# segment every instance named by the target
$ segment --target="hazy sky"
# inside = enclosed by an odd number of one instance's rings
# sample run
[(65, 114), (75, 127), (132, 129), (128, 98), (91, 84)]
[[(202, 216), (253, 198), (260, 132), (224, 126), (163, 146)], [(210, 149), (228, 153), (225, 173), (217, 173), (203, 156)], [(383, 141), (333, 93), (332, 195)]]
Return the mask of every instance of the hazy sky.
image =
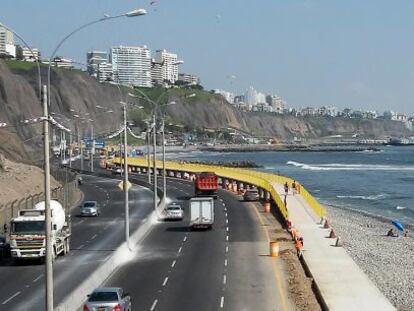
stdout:
[(146, 45), (152, 50), (166, 48), (177, 53), (185, 62), (180, 71), (199, 74), (206, 89), (219, 88), (241, 93), (251, 85), (262, 92), (280, 94), (292, 107), (331, 105), (345, 107), (384, 110), (389, 109), (414, 114), (414, 0), (259, 0), (255, 1), (233, 0), (161, 0), (150, 6), (151, 0), (141, 1), (117, 0), (0, 0), (0, 21), (13, 28), (33, 45), (41, 49), (44, 56), (48, 56), (61, 38), (77, 26), (107, 14), (115, 15), (137, 7), (147, 8), (149, 15), (136, 18), (125, 18), (98, 24), (86, 29), (69, 40), (62, 48), (59, 54), (85, 63), (85, 52), (90, 49), (105, 49), (117, 45)]

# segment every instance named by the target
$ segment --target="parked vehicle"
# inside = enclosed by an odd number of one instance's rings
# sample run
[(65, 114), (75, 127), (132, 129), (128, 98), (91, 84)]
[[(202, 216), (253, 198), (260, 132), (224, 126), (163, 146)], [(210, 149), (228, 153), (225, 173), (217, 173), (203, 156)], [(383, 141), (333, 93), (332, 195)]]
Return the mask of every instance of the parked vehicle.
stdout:
[(191, 229), (196, 228), (206, 228), (211, 229), (214, 223), (214, 198), (210, 197), (195, 197), (190, 199), (190, 223), (189, 225)]
[(101, 212), (100, 207), (97, 202), (98, 201), (85, 201), (80, 207), (80, 215), (83, 216), (99, 216)]
[(116, 174), (122, 174), (124, 172), (123, 168), (116, 166), (115, 165), (112, 169), (112, 174), (118, 175)]
[(195, 184), (195, 195), (198, 196), (212, 196), (216, 198), (217, 197), (218, 185), (218, 177), (215, 173), (211, 172), (203, 172), (196, 175)]
[(170, 203), (165, 210), (166, 214), (164, 219), (167, 220), (182, 220), (184, 217), (184, 212), (181, 206), (181, 205), (178, 204), (174, 202), (172, 203)]
[(124, 293), (123, 289), (118, 287), (106, 287), (102, 288), (97, 288), (89, 295), (87, 300), (83, 307), (83, 311), (131, 311), (131, 299), (128, 293)]
[(259, 193), (257, 189), (253, 188), (253, 189), (246, 190), (246, 191), (243, 196), (244, 201), (258, 201), (260, 197), (259, 198)]
[[(44, 259), (46, 254), (45, 218), (45, 202), (43, 201), (36, 204), (33, 209), (19, 210), (18, 217), (11, 219), (10, 234), (10, 239), (11, 257), (15, 259), (36, 259), (34, 258)], [(50, 205), (52, 216), (52, 237), (53, 253), (54, 257), (68, 253), (70, 248), (71, 224), (69, 215), (66, 215), (63, 207), (57, 200), (51, 200)]]

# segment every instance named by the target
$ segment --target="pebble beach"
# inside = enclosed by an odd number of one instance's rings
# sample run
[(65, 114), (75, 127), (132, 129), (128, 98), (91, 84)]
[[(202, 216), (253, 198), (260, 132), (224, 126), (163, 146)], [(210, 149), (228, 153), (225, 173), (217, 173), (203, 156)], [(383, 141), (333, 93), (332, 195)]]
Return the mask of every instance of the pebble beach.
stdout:
[(332, 225), (343, 242), (343, 246), (359, 266), (369, 277), (398, 310), (414, 310), (414, 241), (412, 228), (409, 228), (410, 232), (408, 237), (387, 237), (386, 235), (388, 230), (393, 227), (390, 220), (374, 217), (355, 211), (326, 206), (329, 218), (331, 219)]

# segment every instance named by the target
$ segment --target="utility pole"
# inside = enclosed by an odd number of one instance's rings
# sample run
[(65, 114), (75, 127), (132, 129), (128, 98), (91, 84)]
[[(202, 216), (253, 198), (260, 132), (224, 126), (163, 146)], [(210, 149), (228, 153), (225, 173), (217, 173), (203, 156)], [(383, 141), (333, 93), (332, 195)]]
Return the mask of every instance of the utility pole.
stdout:
[[(127, 244), (128, 248), (130, 248), (129, 241), (129, 201), (128, 184), (129, 184), (128, 180), (128, 176), (127, 149), (127, 121), (126, 104), (125, 102), (123, 107), (124, 123), (124, 181), (123, 185), (125, 198), (124, 200), (125, 210), (125, 240)], [(122, 172), (122, 168), (121, 166), (121, 170)]]
[(162, 121), (162, 152), (163, 170), (163, 190), (164, 196), (162, 197), (166, 198), (167, 187), (166, 185), (167, 181), (166, 176), (166, 167), (165, 162), (166, 158), (165, 149), (165, 119), (163, 116)]
[(157, 206), (157, 177), (156, 158), (156, 137), (157, 133), (156, 120), (156, 111), (154, 107), (153, 122), (154, 125), (153, 130), (153, 165), (154, 185), (154, 210), (156, 210)]
[(147, 129), (146, 137), (147, 141), (147, 162), (148, 166), (147, 169), (148, 183), (151, 184), (151, 173), (150, 152), (150, 138), (151, 130), (150, 125), (146, 125), (148, 126)]
[(43, 114), (44, 120), (43, 124), (44, 130), (44, 158), (45, 196), (45, 220), (46, 242), (46, 258), (45, 265), (46, 283), (45, 281), (46, 289), (46, 311), (53, 311), (53, 281), (52, 246), (52, 228), (50, 201), (51, 200), (50, 185), (50, 164), (49, 153), (50, 149), (49, 144), (49, 123), (48, 104), (48, 100), (47, 87), (43, 85)]
[(90, 161), (90, 168), (91, 172), (94, 172), (94, 157), (93, 157), (95, 150), (94, 130), (93, 124), (92, 122), (91, 125), (91, 144)]
[(69, 136), (69, 167), (72, 168), (72, 133), (70, 133)]

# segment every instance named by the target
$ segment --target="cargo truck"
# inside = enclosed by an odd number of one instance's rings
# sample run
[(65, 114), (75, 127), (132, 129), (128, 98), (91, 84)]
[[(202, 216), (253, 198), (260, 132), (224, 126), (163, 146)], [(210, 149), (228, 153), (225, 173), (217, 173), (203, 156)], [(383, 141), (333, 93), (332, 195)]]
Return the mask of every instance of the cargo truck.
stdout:
[(195, 184), (195, 195), (198, 196), (212, 196), (217, 199), (218, 183), (218, 177), (215, 173), (211, 172), (201, 172), (196, 175)]
[[(44, 259), (46, 255), (45, 213), (45, 202), (43, 201), (36, 204), (33, 209), (19, 210), (18, 217), (11, 219), (10, 234), (10, 239), (11, 257), (17, 260), (24, 259)], [(71, 225), (70, 220), (70, 216), (66, 215), (63, 207), (57, 200), (51, 200), (50, 205), (51, 211), (53, 256), (64, 255), (69, 252), (70, 248)]]
[(206, 228), (211, 229), (214, 223), (214, 199), (211, 197), (195, 197), (190, 199), (190, 229), (201, 228)]

